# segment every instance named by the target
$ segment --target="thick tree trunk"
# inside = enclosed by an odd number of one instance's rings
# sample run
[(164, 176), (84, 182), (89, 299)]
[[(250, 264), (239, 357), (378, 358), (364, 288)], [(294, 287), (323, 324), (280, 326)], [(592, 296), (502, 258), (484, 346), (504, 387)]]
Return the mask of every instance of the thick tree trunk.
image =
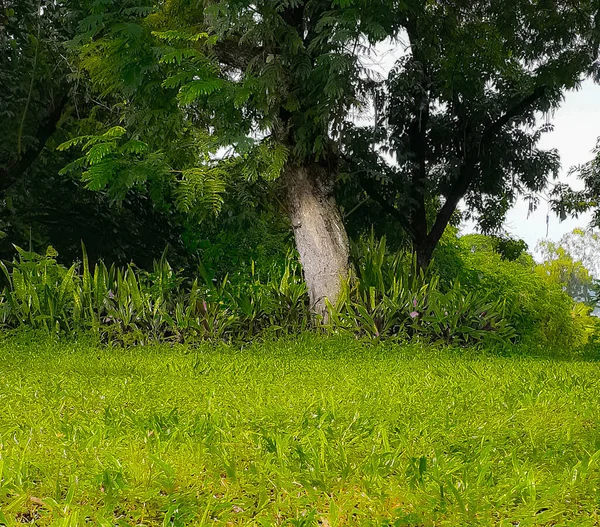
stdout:
[(290, 165), (285, 170), (286, 201), (296, 243), (308, 288), (311, 310), (327, 321), (326, 299), (335, 306), (341, 290), (341, 280), (347, 277), (349, 269), (349, 246), (347, 234), (333, 195), (333, 179), (324, 167), (316, 164)]

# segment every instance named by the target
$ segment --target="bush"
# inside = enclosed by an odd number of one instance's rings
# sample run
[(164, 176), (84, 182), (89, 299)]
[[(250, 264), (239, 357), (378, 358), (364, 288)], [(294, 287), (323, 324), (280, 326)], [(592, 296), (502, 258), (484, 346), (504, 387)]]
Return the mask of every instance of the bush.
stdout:
[(505, 314), (507, 321), (514, 329), (520, 341), (550, 348), (571, 349), (580, 348), (587, 343), (595, 326), (594, 320), (589, 315), (589, 310), (579, 305), (557, 285), (549, 282), (540, 274), (536, 272), (536, 265), (530, 254), (523, 253), (513, 261), (504, 258), (494, 249), (494, 238), (481, 235), (468, 235), (454, 240), (456, 252), (448, 259), (449, 252), (437, 256), (438, 260), (435, 265), (445, 270), (452, 269), (455, 273), (448, 273), (447, 278), (459, 280), (468, 291), (477, 292), (503, 303), (506, 309)]
[(165, 254), (148, 272), (131, 265), (121, 268), (99, 262), (91, 267), (84, 250), (82, 262), (67, 268), (56, 262), (56, 252), (51, 247), (44, 256), (17, 248), (17, 256), (10, 265), (3, 265), (6, 284), (0, 298), (0, 322), (7, 328), (25, 327), (56, 335), (86, 332), (98, 335), (102, 340), (125, 345), (154, 342), (191, 342), (203, 340), (247, 340), (268, 332), (276, 335), (295, 334), (312, 327), (369, 338), (402, 337), (460, 345), (525, 343), (563, 350), (580, 349), (589, 342), (596, 342), (597, 320), (589, 315), (589, 308), (575, 302), (556, 285), (534, 270), (536, 262), (525, 252), (512, 262), (495, 252), (493, 240), (484, 236), (447, 237), (428, 275), (416, 271), (413, 260), (404, 252), (389, 253), (385, 238), (377, 240), (372, 236), (358, 241), (352, 248), (353, 271), (344, 284), (343, 292), (336, 306), (329, 306), (328, 321), (314, 320), (309, 312), (307, 289), (294, 253), (259, 273), (251, 261), (247, 275), (238, 270), (233, 280), (227, 275), (218, 280), (200, 265), (197, 279), (187, 280), (169, 264)]
[(338, 307), (330, 306), (329, 320), (325, 326), (309, 314), (307, 290), (295, 257), (290, 252), (282, 265), (278, 262), (260, 275), (252, 263), (248, 275), (216, 279), (202, 266), (198, 267), (200, 278), (187, 283), (171, 266), (164, 255), (148, 272), (131, 265), (121, 268), (100, 263), (90, 266), (84, 249), (82, 262), (67, 268), (56, 262), (56, 252), (50, 248), (44, 256), (20, 249), (12, 263), (4, 268), (6, 283), (0, 302), (3, 323), (6, 328), (25, 327), (56, 335), (90, 331), (108, 342), (130, 345), (161, 341), (190, 342), (208, 339), (249, 339), (268, 331), (277, 335), (297, 333), (314, 326), (337, 332), (342, 331), (358, 336), (380, 337), (405, 336), (465, 345), (491, 341), (509, 342), (515, 334), (506, 322), (502, 303), (466, 291), (457, 283), (443, 292), (436, 277), (427, 281), (422, 274), (410, 272), (411, 262), (404, 253), (387, 254), (385, 238), (378, 242), (372, 237), (355, 245), (353, 250), (356, 272), (348, 280)]
[(385, 237), (378, 241), (372, 236), (353, 246), (353, 257), (356, 276), (351, 276), (345, 285), (344, 293), (337, 306), (330, 306), (329, 314), (331, 324), (334, 328), (372, 337), (382, 337), (403, 335), (424, 337), (431, 341), (439, 341), (463, 345), (482, 343), (494, 343), (509, 344), (515, 337), (515, 332), (506, 319), (504, 302), (481, 291), (468, 291), (456, 280), (444, 291), (437, 276), (426, 279), (423, 273), (417, 272), (413, 261), (403, 252), (387, 254)]
[(68, 269), (57, 262), (56, 253), (51, 247), (44, 256), (17, 248), (17, 256), (10, 265), (2, 265), (6, 281), (0, 302), (1, 321), (5, 328), (25, 327), (57, 335), (90, 330), (101, 336), (103, 340), (125, 344), (141, 344), (160, 341), (189, 342), (194, 340), (248, 338), (267, 329), (281, 333), (297, 332), (306, 328), (309, 320), (307, 293), (299, 267), (290, 256), (281, 268), (278, 264), (266, 273), (266, 279), (261, 279), (252, 267), (251, 276), (233, 285), (227, 276), (218, 282), (201, 266), (199, 272), (201, 279), (188, 283), (171, 267), (165, 255), (154, 263), (153, 270), (148, 272), (129, 264), (126, 268), (107, 267), (102, 261), (91, 267), (84, 249), (81, 265), (74, 264)]

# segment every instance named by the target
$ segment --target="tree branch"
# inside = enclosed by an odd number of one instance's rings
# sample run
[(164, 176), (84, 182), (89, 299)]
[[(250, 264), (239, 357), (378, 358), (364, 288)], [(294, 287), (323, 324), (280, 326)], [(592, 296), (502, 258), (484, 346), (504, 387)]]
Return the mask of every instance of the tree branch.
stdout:
[(527, 97), (514, 106), (499, 118), (488, 126), (484, 131), (482, 135), (482, 143), (486, 143), (490, 140), (500, 131), (502, 127), (509, 123), (511, 120), (520, 115), (530, 108), (533, 104), (543, 97), (546, 92), (546, 86), (544, 85), (539, 86)]
[(462, 166), (459, 177), (438, 213), (434, 224), (427, 237), (429, 243), (435, 246), (441, 238), (458, 204), (466, 193), (475, 175), (475, 163)]
[[(437, 216), (434, 224), (427, 236), (427, 245), (435, 247), (441, 238), (458, 204), (468, 190), (477, 172), (476, 167), (481, 160), (482, 150), (467, 152), (467, 159), (461, 168), (459, 177), (453, 186)], [(547, 86), (543, 85), (537, 87), (530, 95), (523, 99), (486, 128), (482, 134), (481, 145), (487, 145), (501, 129), (513, 119), (521, 115), (545, 94)]]
[(389, 203), (385, 197), (378, 190), (369, 180), (360, 179), (360, 184), (366, 194), (382, 208), (382, 210), (397, 220), (402, 228), (413, 241), (415, 239), (415, 235), (406, 218), (396, 207)]
[(241, 71), (245, 71), (257, 57), (264, 53), (264, 48), (260, 47), (252, 47), (248, 45), (240, 45), (238, 41), (231, 39), (220, 41), (210, 50), (215, 54), (218, 61), (227, 66)]

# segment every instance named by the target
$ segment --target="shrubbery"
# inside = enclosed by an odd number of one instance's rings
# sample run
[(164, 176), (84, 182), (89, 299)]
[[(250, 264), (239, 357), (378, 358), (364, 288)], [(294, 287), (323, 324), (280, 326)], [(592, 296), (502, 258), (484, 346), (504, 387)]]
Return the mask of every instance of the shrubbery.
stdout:
[(329, 305), (328, 321), (311, 318), (305, 284), (293, 254), (259, 273), (253, 264), (243, 276), (239, 269), (234, 277), (216, 278), (200, 264), (195, 281), (189, 280), (171, 267), (164, 254), (151, 271), (143, 271), (131, 265), (121, 268), (98, 263), (91, 267), (84, 252), (82, 262), (67, 268), (59, 264), (51, 247), (44, 256), (19, 249), (13, 263), (3, 266), (6, 282), (0, 301), (0, 320), (5, 328), (26, 327), (57, 334), (91, 331), (105, 341), (124, 345), (164, 341), (188, 343), (207, 339), (246, 340), (266, 332), (277, 335), (297, 333), (310, 328), (368, 338), (421, 338), (428, 341), (459, 345), (523, 343), (564, 350), (582, 349), (595, 335), (597, 319), (589, 315), (589, 308), (574, 301), (557, 285), (536, 270), (536, 264), (528, 253), (510, 253), (516, 257), (513, 261), (497, 250), (496, 239), (478, 235), (457, 237), (451, 233), (446, 237), (428, 274), (417, 272), (412, 258), (404, 252), (389, 252), (384, 238), (377, 240), (372, 236), (353, 244), (353, 272), (344, 285), (343, 293), (337, 305)]
[(351, 276), (346, 285), (344, 294), (337, 306), (330, 306), (330, 316), (335, 328), (373, 337), (406, 335), (423, 337), (433, 341), (460, 344), (468, 344), (496, 342), (507, 344), (515, 338), (515, 333), (506, 319), (504, 303), (482, 291), (467, 291), (457, 280), (444, 290), (437, 276), (427, 277), (416, 269), (413, 261), (401, 252), (389, 254), (386, 249), (385, 237), (378, 241), (372, 237), (353, 246), (353, 251), (356, 276)]
[(507, 321), (514, 329), (520, 341), (545, 347), (566, 350), (580, 348), (588, 343), (595, 330), (597, 319), (591, 316), (589, 307), (575, 301), (563, 291), (559, 284), (539, 272), (539, 267), (528, 253), (523, 252), (512, 261), (495, 250), (494, 238), (481, 235), (469, 235), (458, 238), (450, 236), (445, 240), (437, 263), (446, 280), (459, 280), (466, 290), (485, 294), (492, 298), (502, 302), (506, 306), (505, 315)]
[(131, 265), (125, 268), (107, 267), (102, 261), (91, 268), (84, 251), (83, 262), (68, 269), (55, 261), (55, 253), (50, 247), (45, 256), (18, 249), (18, 255), (9, 267), (3, 266), (5, 277), (8, 283), (2, 294), (2, 322), (5, 327), (26, 327), (58, 334), (86, 330), (99, 334), (105, 341), (133, 344), (161, 341), (185, 342), (208, 339), (248, 338), (265, 329), (287, 332), (305, 329), (308, 318), (305, 286), (297, 266), (289, 259), (282, 271), (275, 267), (263, 281), (253, 271), (245, 282), (235, 285), (226, 277), (220, 281), (214, 280), (200, 267), (201, 279), (188, 283), (170, 265), (165, 256), (155, 263), (152, 272), (140, 270)]

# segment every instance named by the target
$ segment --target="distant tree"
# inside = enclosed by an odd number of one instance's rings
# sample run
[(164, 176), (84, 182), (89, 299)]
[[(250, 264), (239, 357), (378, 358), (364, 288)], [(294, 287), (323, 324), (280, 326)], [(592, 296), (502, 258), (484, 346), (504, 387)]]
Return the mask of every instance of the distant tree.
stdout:
[(536, 272), (545, 278), (550, 282), (558, 285), (570, 296), (577, 301), (588, 303), (596, 303), (596, 296), (594, 292), (594, 280), (588, 269), (581, 260), (577, 259), (560, 243), (556, 243), (547, 240), (538, 243), (538, 249), (544, 257), (544, 261), (536, 267)]
[(594, 278), (600, 279), (600, 231), (592, 228), (581, 229), (577, 228), (572, 231), (562, 236), (557, 244), (562, 247), (576, 260), (582, 263)]

